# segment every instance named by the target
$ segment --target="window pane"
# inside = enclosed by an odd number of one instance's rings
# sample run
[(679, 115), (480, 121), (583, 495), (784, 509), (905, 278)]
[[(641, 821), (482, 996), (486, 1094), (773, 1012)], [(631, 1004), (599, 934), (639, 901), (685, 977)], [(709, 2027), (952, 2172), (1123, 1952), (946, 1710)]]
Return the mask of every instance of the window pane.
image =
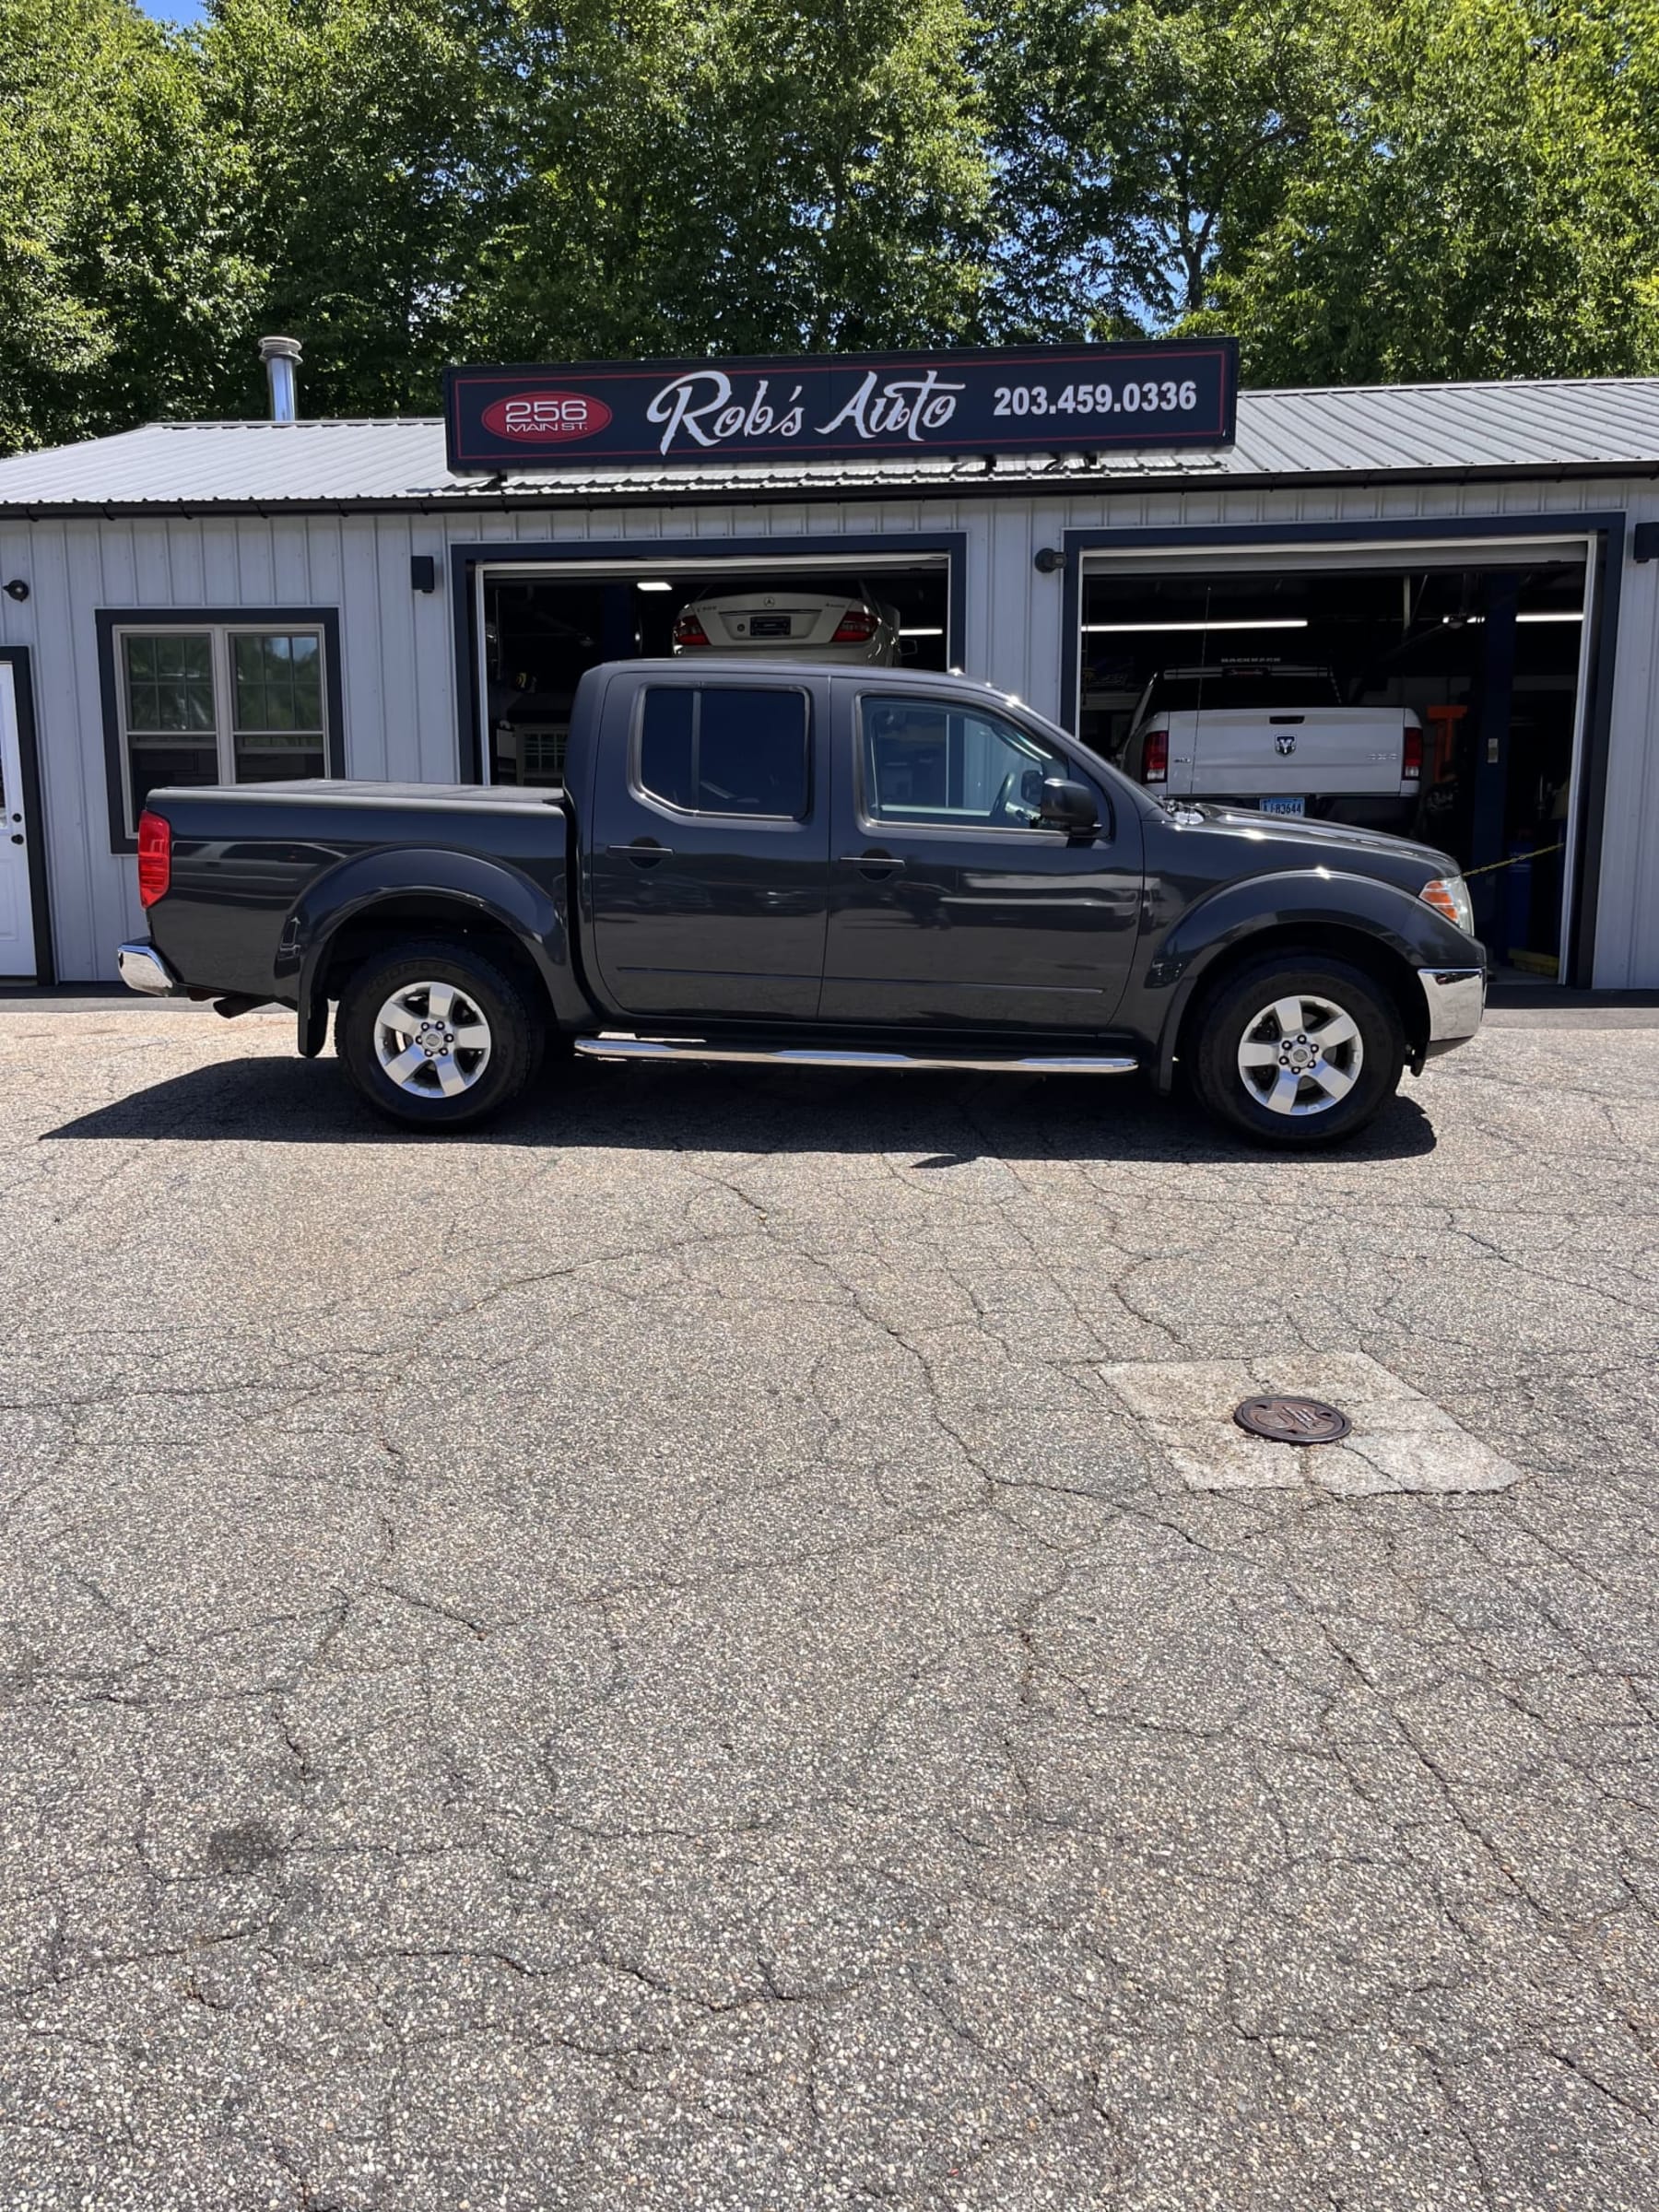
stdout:
[(240, 736), (235, 739), (235, 781), (241, 783), (323, 777), (326, 772), (324, 747), (317, 735), (296, 733), (288, 735), (261, 735), (256, 740)]
[(321, 640), (313, 633), (238, 634), (231, 638), (235, 728), (247, 731), (302, 731), (319, 735), (323, 727)]
[(1000, 718), (919, 700), (890, 699), (862, 701), (864, 806), (870, 818), (944, 826), (1027, 828), (1036, 821), (1045, 776), (1067, 773), (1064, 760), (1038, 739)]
[(139, 741), (129, 746), (129, 759), (133, 819), (135, 824), (150, 791), (162, 786), (210, 786), (218, 781), (217, 746), (186, 740), (168, 744)]
[(800, 691), (710, 688), (701, 690), (697, 748), (697, 806), (701, 811), (804, 818), (808, 804), (807, 700)]
[(689, 686), (647, 689), (641, 723), (640, 779), (642, 789), (669, 803), (688, 809), (695, 805), (692, 764), (695, 691)]
[(1314, 668), (1282, 669), (1272, 663), (1166, 671), (1154, 684), (1153, 705), (1163, 711), (1231, 711), (1329, 707), (1340, 703), (1340, 694), (1331, 671)]
[(211, 733), (215, 727), (210, 637), (193, 633), (157, 633), (147, 636), (127, 636), (123, 641), (126, 675), (127, 728), (134, 734)]
[(211, 648), (209, 636), (198, 633), (168, 631), (158, 633), (153, 640), (155, 673), (160, 677), (206, 680), (211, 677)]

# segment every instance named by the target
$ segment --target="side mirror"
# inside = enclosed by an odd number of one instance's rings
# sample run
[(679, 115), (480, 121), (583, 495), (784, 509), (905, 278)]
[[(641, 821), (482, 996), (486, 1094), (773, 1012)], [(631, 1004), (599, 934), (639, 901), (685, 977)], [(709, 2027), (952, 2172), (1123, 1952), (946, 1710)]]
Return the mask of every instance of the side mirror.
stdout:
[(1095, 796), (1080, 782), (1051, 776), (1043, 781), (1038, 827), (1061, 830), (1071, 835), (1088, 835), (1099, 830), (1100, 822)]

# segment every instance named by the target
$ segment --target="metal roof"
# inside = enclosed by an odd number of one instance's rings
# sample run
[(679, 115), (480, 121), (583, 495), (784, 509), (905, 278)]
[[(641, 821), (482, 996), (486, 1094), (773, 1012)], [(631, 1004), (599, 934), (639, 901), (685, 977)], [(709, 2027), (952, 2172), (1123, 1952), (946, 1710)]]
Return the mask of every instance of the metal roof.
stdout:
[(823, 496), (834, 499), (1191, 488), (1383, 477), (1387, 479), (1659, 473), (1659, 377), (1242, 392), (1239, 399), (1237, 443), (1230, 448), (993, 456), (974, 454), (889, 460), (574, 468), (549, 476), (456, 477), (446, 469), (443, 424), (436, 419), (166, 422), (97, 440), (0, 460), (0, 512), (116, 513), (149, 511), (529, 507)]

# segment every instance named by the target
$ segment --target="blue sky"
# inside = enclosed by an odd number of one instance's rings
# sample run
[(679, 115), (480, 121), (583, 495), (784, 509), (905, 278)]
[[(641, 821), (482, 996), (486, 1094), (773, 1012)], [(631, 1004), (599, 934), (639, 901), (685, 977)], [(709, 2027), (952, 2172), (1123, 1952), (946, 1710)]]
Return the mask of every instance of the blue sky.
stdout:
[(195, 0), (139, 0), (143, 12), (159, 20), (187, 24), (200, 19), (204, 11)]

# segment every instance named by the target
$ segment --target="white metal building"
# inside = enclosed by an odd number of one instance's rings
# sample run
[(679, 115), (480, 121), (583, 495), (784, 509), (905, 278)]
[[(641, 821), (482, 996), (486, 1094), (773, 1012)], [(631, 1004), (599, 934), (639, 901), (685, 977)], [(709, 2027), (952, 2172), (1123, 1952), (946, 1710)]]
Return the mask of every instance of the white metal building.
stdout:
[(559, 745), (559, 688), (583, 661), (663, 648), (671, 612), (696, 586), (851, 572), (880, 581), (903, 609), (915, 656), (987, 678), (1102, 742), (1154, 662), (1261, 629), (1349, 640), (1362, 695), (1427, 699), (1454, 759), (1459, 730), (1480, 734), (1469, 770), (1475, 859), (1496, 883), (1535, 849), (1556, 858), (1500, 916), (1524, 967), (1598, 988), (1659, 986), (1659, 379), (1242, 394), (1235, 444), (1226, 450), (580, 470), (524, 479), (452, 477), (438, 420), (175, 423), (0, 462), (0, 975), (109, 980), (115, 944), (142, 931), (132, 854), (134, 810), (147, 782), (321, 772), (418, 780), (534, 779)]

